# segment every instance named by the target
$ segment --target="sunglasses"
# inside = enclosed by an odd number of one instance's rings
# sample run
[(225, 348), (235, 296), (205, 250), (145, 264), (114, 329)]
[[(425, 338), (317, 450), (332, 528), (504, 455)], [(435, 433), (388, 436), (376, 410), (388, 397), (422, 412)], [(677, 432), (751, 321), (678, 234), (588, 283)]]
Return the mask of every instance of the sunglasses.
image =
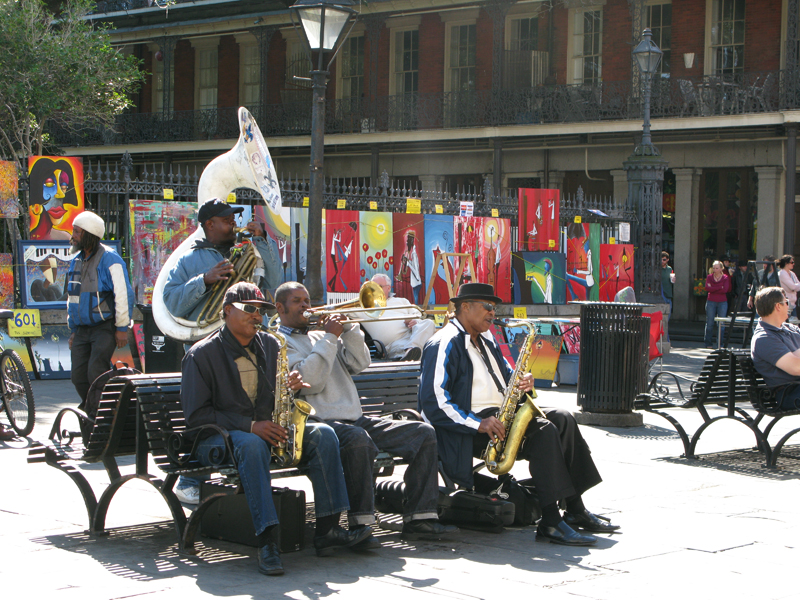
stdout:
[(233, 302), (232, 305), (239, 310), (249, 314), (253, 314), (257, 313), (263, 316), (267, 314), (268, 308), (264, 306), (259, 306), (251, 304), (246, 304), (238, 302)]
[(470, 301), (466, 303), (480, 304), (487, 312), (492, 312), (496, 311), (496, 306), (493, 304), (487, 302), (475, 301)]

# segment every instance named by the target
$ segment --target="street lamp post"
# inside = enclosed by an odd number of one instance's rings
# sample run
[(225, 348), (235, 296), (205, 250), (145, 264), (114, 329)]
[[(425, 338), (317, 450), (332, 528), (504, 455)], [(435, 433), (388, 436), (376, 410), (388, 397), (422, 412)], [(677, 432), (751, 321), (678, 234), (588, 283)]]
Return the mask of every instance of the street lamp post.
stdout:
[(645, 303), (660, 304), (664, 303), (661, 288), (661, 247), (664, 173), (668, 165), (652, 142), (650, 130), (650, 106), (652, 78), (657, 69), (663, 53), (651, 39), (652, 34), (649, 28), (644, 30), (642, 40), (633, 51), (633, 55), (644, 79), (643, 94), (643, 132), (641, 142), (634, 150), (633, 154), (623, 163), (627, 174), (629, 199), (633, 201), (638, 210), (639, 221), (634, 242), (636, 247), (635, 258), (635, 286), (638, 300)]
[(311, 63), (312, 100), (311, 151), (307, 256), (306, 272), (304, 279), (312, 304), (321, 304), (324, 292), (321, 274), (322, 246), (322, 221), (324, 174), (323, 168), (325, 117), (325, 94), (330, 64), (355, 23), (357, 12), (352, 8), (353, 0), (298, 0), (291, 8), (292, 20)]

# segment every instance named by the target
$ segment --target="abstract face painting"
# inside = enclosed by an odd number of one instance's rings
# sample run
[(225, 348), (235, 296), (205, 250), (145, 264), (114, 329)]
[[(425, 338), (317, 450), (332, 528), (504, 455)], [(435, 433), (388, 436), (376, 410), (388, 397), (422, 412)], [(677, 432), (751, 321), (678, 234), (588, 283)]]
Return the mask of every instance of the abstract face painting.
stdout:
[(30, 238), (36, 240), (69, 240), (72, 233), (72, 223), (75, 217), (84, 210), (84, 187), (82, 159), (73, 157), (29, 156), (30, 206), (29, 210), (30, 220)]

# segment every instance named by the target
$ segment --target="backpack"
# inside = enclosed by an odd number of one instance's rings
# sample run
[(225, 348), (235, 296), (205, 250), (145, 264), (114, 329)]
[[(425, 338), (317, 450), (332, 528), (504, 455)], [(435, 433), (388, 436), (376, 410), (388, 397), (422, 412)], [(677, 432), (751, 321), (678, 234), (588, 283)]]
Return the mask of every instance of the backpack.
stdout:
[(91, 420), (88, 421), (81, 419), (80, 424), (84, 445), (88, 440), (94, 424), (103, 390), (107, 382), (114, 377), (138, 374), (142, 374), (140, 370), (128, 367), (125, 363), (118, 361), (111, 369), (98, 376), (89, 388), (85, 402), (80, 406)]

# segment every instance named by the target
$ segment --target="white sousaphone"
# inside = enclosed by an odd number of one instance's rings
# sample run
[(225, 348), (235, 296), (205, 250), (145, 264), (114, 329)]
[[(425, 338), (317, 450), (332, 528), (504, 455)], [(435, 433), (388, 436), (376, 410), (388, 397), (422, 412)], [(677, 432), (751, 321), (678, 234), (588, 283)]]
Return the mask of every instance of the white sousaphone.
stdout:
[[(255, 120), (246, 108), (240, 107), (238, 111), (240, 134), (237, 144), (228, 152), (213, 159), (204, 170), (199, 180), (197, 198), (198, 208), (213, 197), (224, 199), (237, 188), (250, 188), (258, 191), (273, 212), (281, 210), (281, 196), (277, 175), (266, 144)], [(198, 341), (222, 326), (222, 320), (203, 326), (194, 321), (173, 316), (164, 305), (163, 294), (168, 274), (175, 266), (180, 257), (187, 253), (196, 241), (206, 237), (202, 227), (198, 226), (196, 230), (173, 252), (159, 273), (153, 292), (153, 313), (157, 326), (167, 336), (185, 342)]]

